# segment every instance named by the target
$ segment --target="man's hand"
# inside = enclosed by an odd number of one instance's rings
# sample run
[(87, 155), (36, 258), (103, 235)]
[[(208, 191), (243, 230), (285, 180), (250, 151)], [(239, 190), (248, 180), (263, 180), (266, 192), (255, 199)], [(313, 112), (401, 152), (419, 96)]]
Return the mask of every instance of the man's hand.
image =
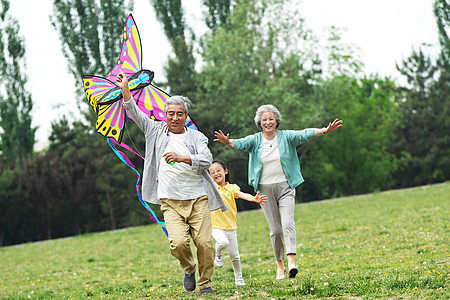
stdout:
[(121, 89), (124, 101), (127, 102), (131, 99), (131, 95), (128, 84), (128, 79), (121, 69), (119, 73), (116, 77), (116, 83), (120, 88)]
[(174, 152), (169, 152), (164, 154), (163, 153), (164, 160), (165, 158), (166, 163), (171, 164), (178, 163), (176, 162), (180, 163), (182, 162), (191, 165), (192, 163), (191, 159), (188, 155), (184, 156), (180, 155)]
[(124, 87), (128, 87), (128, 79), (121, 69), (119, 73), (116, 77), (116, 83), (122, 90)]

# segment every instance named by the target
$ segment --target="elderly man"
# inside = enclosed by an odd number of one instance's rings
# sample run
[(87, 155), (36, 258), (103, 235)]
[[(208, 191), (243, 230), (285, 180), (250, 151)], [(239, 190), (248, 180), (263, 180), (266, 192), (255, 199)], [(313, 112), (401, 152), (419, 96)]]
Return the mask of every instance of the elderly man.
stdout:
[(184, 272), (184, 280), (183, 285), (186, 291), (192, 291), (196, 289), (195, 270), (196, 264), (190, 246), (191, 237), (197, 249), (197, 254), (199, 277), (198, 283), (201, 294), (212, 292), (211, 279), (213, 273), (215, 253), (211, 227), (210, 210), (227, 209), (208, 171), (212, 161), (212, 155), (207, 146), (208, 140), (201, 132), (189, 129), (185, 126), (190, 106), (190, 100), (181, 96), (174, 96), (168, 99), (165, 105), (166, 123), (154, 121), (141, 111), (134, 101), (130, 101), (131, 97), (127, 77), (121, 72), (116, 79), (116, 83), (121, 89), (124, 101), (123, 105), (128, 114), (143, 131), (146, 139), (146, 151), (143, 175), (142, 194), (144, 200), (151, 203), (160, 205), (169, 235), (171, 254), (178, 259)]

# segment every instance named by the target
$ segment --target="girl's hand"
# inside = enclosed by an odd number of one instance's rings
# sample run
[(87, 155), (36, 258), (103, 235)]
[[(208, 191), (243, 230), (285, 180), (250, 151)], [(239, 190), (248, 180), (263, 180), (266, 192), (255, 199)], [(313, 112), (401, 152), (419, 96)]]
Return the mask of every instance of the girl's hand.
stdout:
[(255, 196), (255, 197), (254, 201), (262, 205), (267, 202), (268, 197), (265, 195), (260, 195), (260, 194), (259, 190)]
[(324, 133), (327, 134), (336, 130), (340, 127), (342, 127), (343, 121), (337, 118), (332, 122), (330, 122), (326, 129)]
[(216, 139), (214, 139), (214, 141), (218, 141), (226, 145), (230, 144), (229, 143), (229, 134), (228, 134), (225, 136), (223, 132), (220, 129), (219, 132), (215, 131), (215, 135)]

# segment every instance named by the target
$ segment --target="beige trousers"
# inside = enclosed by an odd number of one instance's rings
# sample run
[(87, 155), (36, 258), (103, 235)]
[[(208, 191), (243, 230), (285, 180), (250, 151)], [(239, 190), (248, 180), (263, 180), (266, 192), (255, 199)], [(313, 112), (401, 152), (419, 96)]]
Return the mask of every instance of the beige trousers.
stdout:
[(199, 276), (198, 285), (200, 289), (206, 288), (210, 286), (214, 268), (215, 249), (212, 234), (211, 218), (207, 196), (203, 196), (196, 199), (188, 200), (174, 200), (165, 198), (161, 200), (161, 211), (163, 212), (166, 228), (169, 234), (170, 249), (173, 256), (177, 258), (179, 261), (184, 273), (191, 274), (195, 271), (196, 263), (193, 256), (190, 245), (190, 240), (192, 239), (197, 249), (198, 272)]
[(266, 184), (259, 184), (259, 190), (262, 195), (267, 195), (268, 201), (265, 205), (261, 205), (267, 221), (271, 230), (270, 235), (276, 260), (285, 260), (285, 254), (283, 242), (283, 237), (286, 244), (286, 250), (287, 254), (296, 254), (296, 231), (294, 219), (295, 201), (295, 189), (291, 189), (287, 182), (280, 182), (282, 183)]

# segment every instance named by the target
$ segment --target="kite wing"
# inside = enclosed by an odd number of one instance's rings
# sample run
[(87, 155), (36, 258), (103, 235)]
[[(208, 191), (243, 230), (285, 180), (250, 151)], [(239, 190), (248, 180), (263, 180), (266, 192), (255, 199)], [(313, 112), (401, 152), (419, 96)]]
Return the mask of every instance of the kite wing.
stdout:
[[(157, 87), (152, 84), (148, 84), (145, 88), (131, 92), (140, 110), (144, 112), (148, 117), (154, 120), (167, 122), (164, 111), (164, 107), (165, 103), (170, 96), (170, 95), (161, 89)], [(196, 130), (199, 130), (192, 119), (188, 116), (187, 120), (185, 125), (189, 128)]]
[(151, 84), (142, 89), (132, 93), (133, 97), (135, 100), (140, 110), (144, 112), (147, 116), (154, 120), (162, 121), (166, 121), (164, 110), (164, 105), (170, 95), (155, 86)]
[(93, 109), (97, 114), (97, 121), (96, 126), (97, 132), (101, 134), (107, 138), (111, 138), (115, 140), (119, 143), (121, 142), (123, 134), (123, 130), (126, 118), (125, 112), (122, 106), (122, 102), (115, 100), (116, 98), (120, 99), (121, 95), (121, 92), (117, 85), (105, 78), (97, 76), (87, 76), (83, 75), (82, 77), (86, 96)]
[[(128, 78), (136, 76), (135, 74), (142, 69), (142, 45), (138, 29), (135, 21), (131, 13), (127, 18), (124, 25), (122, 40), (122, 48), (120, 56), (117, 63), (106, 78), (114, 82), (121, 69), (126, 74)], [(166, 121), (164, 111), (164, 104), (170, 96), (170, 95), (152, 84), (150, 84), (142, 88), (133, 90), (130, 84), (130, 89), (134, 99), (137, 102), (138, 106), (146, 115), (155, 120), (162, 121)], [(187, 127), (197, 130), (197, 127), (189, 116), (186, 123)], [(150, 83), (153, 78), (153, 71), (151, 75)]]
[(115, 81), (116, 76), (118, 75), (121, 70), (129, 77), (142, 69), (142, 47), (140, 38), (138, 30), (134, 19), (131, 14), (130, 14), (125, 22), (122, 39), (122, 48), (120, 56), (116, 64), (107, 77), (111, 81)]
[(97, 132), (101, 134), (107, 138), (112, 138), (120, 144), (122, 140), (123, 135), (123, 131), (126, 119), (126, 114), (121, 101), (117, 101), (111, 104), (103, 105), (99, 106), (99, 110), (98, 115), (96, 126)]
[(98, 113), (98, 106), (107, 95), (110, 94), (113, 89), (117, 88), (116, 84), (104, 78), (97, 76), (86, 75), (82, 75), (83, 84), (86, 97), (91, 106), (96, 113)]

